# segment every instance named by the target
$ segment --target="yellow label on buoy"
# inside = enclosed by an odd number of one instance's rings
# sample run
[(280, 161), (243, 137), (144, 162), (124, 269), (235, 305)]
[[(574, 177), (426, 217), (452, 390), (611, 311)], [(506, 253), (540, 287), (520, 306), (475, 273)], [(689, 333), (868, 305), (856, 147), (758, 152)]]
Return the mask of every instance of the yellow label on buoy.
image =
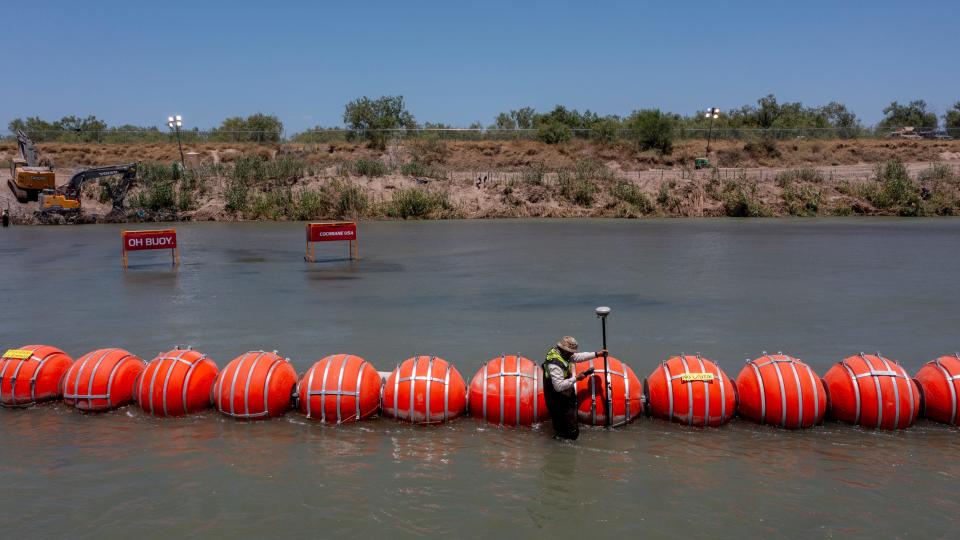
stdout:
[(21, 349), (10, 349), (5, 352), (3, 356), (4, 358), (24, 360), (29, 359), (33, 355), (33, 351)]
[(689, 382), (698, 381), (709, 382), (714, 380), (715, 376), (713, 373), (686, 373), (681, 376), (681, 382)]

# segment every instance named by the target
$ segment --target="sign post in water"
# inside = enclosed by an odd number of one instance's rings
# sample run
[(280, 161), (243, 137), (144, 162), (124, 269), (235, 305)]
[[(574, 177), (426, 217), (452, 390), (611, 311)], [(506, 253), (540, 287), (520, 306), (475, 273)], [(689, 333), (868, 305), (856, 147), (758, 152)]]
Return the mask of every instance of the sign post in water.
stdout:
[(349, 241), (349, 254), (351, 259), (359, 259), (359, 248), (358, 241), (357, 226), (355, 222), (329, 222), (325, 223), (306, 223), (306, 249), (305, 260), (309, 262), (316, 262), (314, 242)]
[(171, 259), (174, 266), (179, 265), (179, 253), (177, 239), (177, 234), (175, 229), (165, 229), (161, 230), (145, 230), (129, 231), (125, 230), (121, 231), (122, 243), (122, 263), (125, 270), (128, 266), (128, 251), (134, 251), (168, 249), (171, 251)]

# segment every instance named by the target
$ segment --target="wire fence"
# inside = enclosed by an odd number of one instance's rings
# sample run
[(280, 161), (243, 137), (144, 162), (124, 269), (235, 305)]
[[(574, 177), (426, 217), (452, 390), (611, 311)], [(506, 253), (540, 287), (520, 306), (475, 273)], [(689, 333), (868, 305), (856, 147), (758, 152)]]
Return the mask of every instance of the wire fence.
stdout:
[[(721, 167), (697, 170), (685, 169), (660, 169), (617, 171), (611, 173), (611, 180), (628, 182), (642, 186), (656, 186), (669, 181), (687, 182), (732, 181), (764, 182), (774, 181), (783, 173), (800, 177), (808, 177), (811, 181), (832, 183), (838, 180), (849, 182), (865, 182), (877, 179), (877, 165), (873, 164), (854, 165), (793, 167)], [(539, 172), (493, 169), (448, 171), (445, 177), (448, 182), (474, 184), (478, 187), (496, 187), (516, 182), (533, 182), (545, 185), (560, 185), (561, 172), (554, 171), (537, 171)], [(907, 164), (908, 173), (915, 177), (934, 167), (947, 167), (952, 174), (960, 177), (960, 163), (945, 164), (938, 162), (919, 162)]]
[[(360, 130), (343, 128), (306, 130), (288, 137), (281, 131), (267, 131), (189, 130), (180, 132), (179, 137), (183, 143), (315, 143), (363, 141), (374, 136), (382, 137), (389, 140), (426, 139), (477, 141), (539, 140), (544, 132), (538, 129), (462, 128), (412, 128)], [(960, 138), (960, 128), (918, 130), (891, 130), (887, 128), (871, 127), (842, 128), (828, 127), (774, 128), (724, 127), (712, 128), (694, 127), (679, 127), (673, 134), (679, 140), (700, 139), (747, 141), (754, 140), (860, 139), (951, 140)], [(153, 128), (139, 130), (121, 129), (91, 130), (27, 130), (27, 135), (36, 142), (85, 143), (100, 144), (177, 143), (177, 134)], [(639, 131), (627, 129), (574, 129), (569, 130), (570, 137), (575, 139), (609, 141), (634, 141), (642, 135)], [(10, 134), (0, 139), (6, 142), (15, 141), (15, 136)]]

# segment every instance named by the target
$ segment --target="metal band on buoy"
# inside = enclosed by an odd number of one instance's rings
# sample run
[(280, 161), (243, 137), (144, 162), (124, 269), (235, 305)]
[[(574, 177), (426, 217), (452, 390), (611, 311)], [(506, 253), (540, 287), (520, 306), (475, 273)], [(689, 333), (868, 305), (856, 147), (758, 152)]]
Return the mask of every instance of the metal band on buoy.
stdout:
[[(308, 411), (312, 411), (311, 397), (321, 396), (321, 419), (326, 422), (326, 402), (327, 396), (336, 396), (337, 424), (343, 423), (342, 396), (352, 396), (356, 398), (356, 419), (360, 419), (359, 391), (363, 368), (367, 363), (362, 360), (358, 373), (356, 391), (348, 392), (343, 390), (343, 380), (348, 360), (352, 357), (348, 354), (342, 354), (340, 360), (341, 364), (336, 390), (327, 390), (325, 384), (330, 367), (335, 357), (326, 358), (323, 381), (319, 390), (314, 390), (312, 386), (313, 376), (315, 372), (315, 366), (311, 368), (306, 394)], [(308, 417), (312, 417), (312, 412), (308, 412)]]
[[(960, 380), (960, 374), (956, 375), (952, 375), (941, 362), (938, 357), (934, 362), (934, 364), (943, 375), (950, 391), (951, 403), (951, 409), (950, 424), (956, 424), (957, 416), (957, 396), (956, 381)], [(956, 354), (957, 359), (960, 360), (960, 354)]]

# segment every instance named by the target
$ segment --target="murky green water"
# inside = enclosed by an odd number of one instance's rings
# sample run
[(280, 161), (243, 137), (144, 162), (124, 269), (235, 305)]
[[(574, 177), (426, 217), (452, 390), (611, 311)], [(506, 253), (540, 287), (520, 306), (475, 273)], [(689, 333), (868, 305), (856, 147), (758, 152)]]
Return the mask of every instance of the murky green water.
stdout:
[[(453, 362), (468, 380), (484, 361), (498, 354), (519, 352), (538, 361), (560, 334), (575, 334), (587, 350), (599, 347), (600, 333), (592, 308), (603, 303), (614, 308), (608, 323), (610, 350), (644, 376), (670, 354), (701, 352), (736, 376), (745, 358), (781, 350), (804, 359), (821, 374), (844, 355), (877, 350), (915, 372), (924, 361), (960, 348), (960, 220), (794, 220), (790, 221), (495, 221), (362, 224), (360, 262), (345, 261), (345, 243), (321, 247), (321, 264), (303, 263), (302, 224), (180, 224), (182, 266), (173, 273), (166, 255), (134, 253), (127, 273), (120, 268), (119, 227), (14, 228), (0, 231), (0, 349), (38, 342), (59, 346), (75, 357), (99, 347), (120, 346), (148, 359), (176, 344), (189, 344), (213, 357), (220, 366), (248, 349), (279, 349), (300, 371), (334, 351), (360, 354), (384, 372), (413, 354), (436, 354)], [(0, 410), (0, 529), (14, 537), (322, 536), (449, 535), (461, 537), (622, 535), (650, 537), (955, 537), (960, 523), (960, 432), (924, 421), (906, 433), (876, 433), (833, 423), (795, 434), (738, 421), (718, 430), (689, 429), (646, 418), (613, 433), (589, 428), (575, 445), (555, 443), (546, 428), (510, 430), (464, 418), (442, 427), (417, 428), (382, 419), (332, 429), (309, 423), (298, 413), (263, 423), (239, 423), (211, 413), (176, 421), (147, 418), (135, 407), (101, 415), (82, 415), (57, 404), (23, 411)]]

